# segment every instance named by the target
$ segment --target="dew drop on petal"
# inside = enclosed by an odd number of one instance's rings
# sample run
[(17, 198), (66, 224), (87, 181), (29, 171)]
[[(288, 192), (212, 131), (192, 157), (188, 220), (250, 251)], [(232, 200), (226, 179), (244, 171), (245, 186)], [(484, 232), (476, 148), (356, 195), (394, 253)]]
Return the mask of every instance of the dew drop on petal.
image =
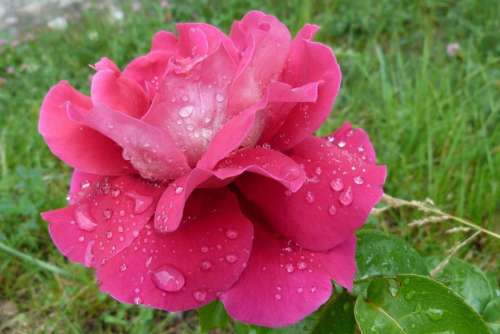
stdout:
[(189, 117), (193, 112), (194, 111), (194, 107), (190, 105), (189, 105), (180, 109), (178, 113), (180, 117), (185, 118)]
[(344, 148), (346, 146), (346, 142), (344, 141), (339, 141), (337, 144), (338, 147), (340, 148)]
[(300, 270), (303, 270), (307, 268), (307, 264), (303, 261), (299, 261), (297, 264), (297, 268)]
[(341, 179), (340, 178), (336, 178), (330, 182), (330, 186), (332, 190), (337, 191), (337, 192), (342, 190), (344, 187), (344, 185)]
[(351, 204), (353, 200), (353, 196), (351, 187), (348, 187), (346, 190), (341, 193), (339, 197), (339, 201), (342, 205), (347, 206)]
[(217, 93), (216, 96), (216, 101), (220, 103), (224, 101), (225, 98), (223, 94)]
[(232, 229), (228, 229), (225, 234), (227, 238), (233, 240), (237, 238), (238, 237), (238, 233), (237, 231)]
[(331, 205), (328, 210), (328, 213), (332, 216), (336, 214), (337, 210), (335, 206), (333, 205)]
[(93, 249), (95, 241), (91, 240), (87, 245), (84, 255), (84, 264), (89, 267), (92, 264), (94, 257)]
[(313, 193), (309, 191), (306, 194), (305, 198), (307, 202), (311, 204), (312, 203), (313, 203), (315, 199)]
[(170, 265), (164, 265), (159, 268), (155, 270), (152, 276), (153, 281), (158, 288), (164, 291), (169, 292), (175, 292), (180, 290), (185, 284), (185, 279), (183, 274), (177, 269)]
[(212, 266), (212, 265), (211, 261), (207, 260), (201, 262), (200, 266), (202, 270), (209, 270)]
[(104, 209), (103, 212), (103, 217), (106, 219), (110, 219), (112, 217), (113, 211), (110, 209)]
[(206, 246), (202, 246), (200, 249), (202, 253), (207, 253), (209, 250), (210, 249)]
[(183, 192), (184, 188), (181, 186), (177, 186), (175, 190), (176, 195), (177, 194), (181, 194)]
[(146, 196), (139, 194), (135, 192), (130, 192), (126, 193), (126, 195), (134, 200), (134, 212), (137, 214), (143, 213), (152, 203), (153, 202), (153, 198), (149, 196)]
[(281, 294), (275, 294), (275, 296), (274, 296), (276, 300), (281, 300), (282, 298)]
[(364, 179), (360, 176), (355, 176), (353, 180), (355, 184), (360, 185), (362, 185), (364, 183)]
[(206, 299), (207, 293), (203, 291), (198, 290), (193, 293), (193, 297), (196, 301), (201, 302), (205, 301)]
[(231, 264), (235, 263), (237, 260), (237, 256), (233, 254), (229, 254), (225, 256), (226, 261)]
[(125, 272), (127, 269), (127, 265), (124, 263), (123, 262), (120, 266), (120, 270), (121, 272)]
[(283, 171), (284, 177), (288, 180), (294, 180), (298, 178), (301, 174), (301, 173), (300, 169), (297, 166), (291, 165), (284, 167), (284, 173)]
[(291, 273), (293, 273), (295, 269), (294, 268), (293, 264), (286, 264), (285, 267), (286, 272)]
[(97, 225), (90, 216), (86, 207), (84, 206), (79, 206), (75, 211), (75, 219), (79, 228), (86, 231), (94, 231), (97, 226)]

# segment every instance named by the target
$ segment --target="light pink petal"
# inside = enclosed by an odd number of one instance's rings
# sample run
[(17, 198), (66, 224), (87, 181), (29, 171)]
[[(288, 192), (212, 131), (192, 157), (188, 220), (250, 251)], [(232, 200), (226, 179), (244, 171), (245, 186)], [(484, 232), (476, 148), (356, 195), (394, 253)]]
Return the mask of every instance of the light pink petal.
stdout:
[(278, 183), (270, 179), (254, 175), (246, 175), (238, 179), (237, 183), (244, 196), (260, 208), (268, 221), (275, 229), (285, 236), (312, 250), (325, 251), (341, 243), (353, 234), (355, 230), (363, 225), (372, 209), (382, 196), (386, 173), (386, 166), (378, 166), (368, 161), (359, 149), (372, 147), (365, 132), (360, 129), (344, 131), (351, 126), (347, 125), (334, 134), (335, 141), (310, 136), (290, 152), (290, 157), (303, 166), (307, 176), (307, 181), (298, 192), (292, 193)]
[(269, 327), (277, 327), (289, 325), (297, 322), (316, 310), (329, 299), (332, 291), (332, 285), (330, 275), (324, 265), (324, 254), (316, 253), (300, 248), (295, 244), (271, 234), (257, 224), (255, 224), (255, 238), (248, 266), (234, 286), (221, 295), (220, 299), (224, 304), (226, 310), (233, 319), (252, 324)]
[(156, 233), (151, 225), (147, 225), (131, 246), (98, 269), (97, 275), (101, 290), (108, 293), (121, 302), (142, 304), (170, 311), (178, 311), (200, 307), (216, 299), (219, 294), (233, 285), (240, 276), (246, 265), (252, 247), (253, 231), (252, 224), (240, 211), (236, 197), (230, 191), (222, 190), (197, 191), (191, 197), (186, 208), (185, 221), (180, 229), (175, 232), (164, 235)]
[(231, 38), (236, 46), (240, 49), (241, 55), (241, 60), (236, 77), (230, 88), (229, 99), (228, 112), (233, 115), (249, 107), (263, 98), (265, 94), (265, 87), (273, 80), (277, 79), (284, 67), (289, 50), (291, 41), (290, 33), (285, 25), (279, 21), (276, 17), (257, 11), (251, 11), (244, 16), (241, 21), (236, 21), (231, 28)]
[(89, 267), (97, 267), (129, 246), (153, 214), (158, 197), (162, 190), (137, 178), (122, 176), (124, 177), (105, 178), (89, 183), (80, 183), (81, 190), (86, 192), (85, 197), (76, 203), (64, 208), (43, 213), (42, 218), (50, 223), (49, 230), (52, 239), (59, 251), (71, 260)]
[[(159, 92), (156, 96), (150, 109), (143, 119), (148, 123), (163, 128), (168, 132), (176, 144), (187, 156), (189, 163), (193, 166), (206, 149), (209, 142), (227, 120), (226, 106), (227, 102), (227, 89), (235, 71), (235, 66), (227, 50), (223, 47), (221, 35), (211, 35), (217, 33), (206, 27), (202, 28), (184, 24), (178, 26), (181, 34), (179, 42), (185, 44), (194, 43), (198, 50), (195, 55), (191, 57), (173, 59), (170, 63), (170, 70), (161, 83)], [(184, 50), (189, 46), (183, 46)]]
[(219, 163), (213, 173), (218, 178), (222, 180), (235, 177), (245, 172), (250, 172), (262, 175), (275, 180), (279, 182), (293, 192), (297, 191), (302, 185), (305, 179), (305, 175), (303, 171), (297, 163), (285, 155), (277, 151), (260, 147), (244, 149), (237, 151)]
[(96, 130), (110, 138), (117, 143), (123, 148), (123, 156), (130, 160), (135, 169), (145, 178), (149, 179), (162, 180), (173, 179), (186, 173), (190, 169), (183, 154), (177, 148), (168, 134), (161, 129), (150, 125), (141, 120), (129, 116), (125, 114), (111, 110), (101, 105), (93, 108), (87, 111), (70, 104), (68, 107), (68, 113), (72, 119)]
[(149, 101), (152, 101), (159, 90), (161, 81), (162, 81), (166, 73), (169, 62), (174, 53), (173, 51), (165, 51), (162, 50), (158, 51), (153, 51), (145, 55), (136, 58), (126, 66), (123, 72), (122, 77), (132, 80), (138, 83), (145, 93)]
[(286, 121), (272, 141), (273, 146), (282, 149), (287, 149), (292, 147), (317, 130), (323, 123), (330, 113), (334, 102), (339, 90), (341, 81), (341, 73), (340, 68), (332, 51), (328, 46), (310, 40), (319, 27), (311, 25), (305, 25), (293, 41), (290, 50), (290, 54), (287, 61), (287, 66), (281, 77), (281, 80), (293, 86), (299, 86), (314, 82), (321, 82), (318, 93), (318, 100), (313, 103), (298, 103), (289, 113)]
[[(147, 111), (148, 105), (148, 100), (143, 90), (136, 81), (121, 75), (117, 67), (108, 59), (104, 59), (94, 66), (98, 72), (92, 77), (91, 94), (92, 101), (94, 105), (104, 104), (109, 108), (118, 111), (123, 112), (135, 118), (139, 118)], [(110, 63), (113, 65), (103, 66), (100, 64), (104, 62)]]
[(170, 52), (174, 51), (177, 47), (177, 40), (176, 36), (172, 33), (167, 31), (159, 31), (154, 35), (152, 40), (151, 51), (165, 51)]
[(68, 118), (66, 111), (65, 104), (69, 102), (83, 110), (89, 110), (93, 107), (90, 99), (76, 90), (67, 81), (61, 81), (49, 90), (41, 106), (38, 128), (39, 132), (43, 137), (53, 154), (71, 166), (85, 172), (103, 175), (114, 175), (130, 173), (132, 169), (129, 163), (121, 157), (121, 148), (113, 141), (92, 129), (77, 123)]
[(79, 202), (84, 199), (88, 198), (93, 192), (96, 187), (98, 187), (98, 183), (106, 178), (106, 176), (91, 174), (79, 171), (75, 169), (72, 174), (68, 196), (68, 203), (71, 205)]

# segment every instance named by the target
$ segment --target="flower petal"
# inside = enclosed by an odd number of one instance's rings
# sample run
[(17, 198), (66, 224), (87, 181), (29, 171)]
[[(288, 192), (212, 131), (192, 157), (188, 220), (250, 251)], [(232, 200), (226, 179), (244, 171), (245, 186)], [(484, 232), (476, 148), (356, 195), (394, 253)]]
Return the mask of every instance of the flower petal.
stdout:
[(67, 115), (65, 105), (68, 101), (83, 110), (88, 110), (93, 107), (90, 99), (76, 90), (67, 81), (61, 81), (50, 89), (43, 102), (41, 108), (38, 128), (40, 133), (49, 147), (52, 153), (69, 165), (82, 171), (95, 174), (106, 175), (116, 175), (130, 173), (132, 169), (129, 163), (121, 157), (121, 148), (111, 140), (96, 131), (73, 121)]
[[(222, 34), (216, 39), (214, 32), (210, 29), (193, 28), (192, 25), (179, 25), (181, 34), (180, 43), (185, 44), (194, 43), (200, 53), (189, 57), (173, 59), (170, 63), (170, 70), (161, 83), (159, 91), (154, 100), (150, 109), (144, 118), (145, 122), (162, 128), (169, 133), (176, 144), (186, 155), (192, 167), (206, 149), (209, 142), (227, 120), (226, 106), (227, 102), (227, 89), (235, 71), (235, 66), (230, 56), (222, 44)], [(195, 37), (202, 41), (192, 41)], [(185, 35), (192, 36), (189, 40)]]
[(153, 37), (151, 47), (151, 51), (164, 51), (171, 52), (175, 50), (177, 46), (177, 39), (175, 35), (173, 33), (166, 31), (161, 30), (156, 33)]
[(135, 169), (145, 178), (149, 179), (164, 180), (173, 179), (189, 171), (189, 167), (184, 156), (176, 147), (167, 133), (161, 129), (150, 125), (140, 120), (119, 112), (114, 111), (101, 105), (86, 111), (71, 104), (67, 106), (70, 118), (96, 130), (110, 138), (120, 145), (124, 149), (123, 156), (130, 160)]
[(239, 150), (219, 163), (213, 173), (218, 178), (222, 180), (235, 177), (245, 172), (251, 172), (262, 175), (275, 180), (279, 182), (293, 192), (297, 191), (301, 187), (305, 180), (305, 174), (296, 162), (280, 152), (274, 150), (257, 147)]
[(303, 166), (307, 176), (307, 180), (300, 190), (295, 193), (288, 191), (280, 184), (270, 179), (254, 175), (245, 175), (237, 180), (238, 186), (246, 198), (258, 206), (272, 226), (283, 235), (312, 250), (326, 251), (346, 240), (355, 230), (363, 225), (371, 210), (383, 194), (383, 186), (386, 175), (386, 168), (369, 162), (363, 154), (371, 145), (365, 132), (360, 129), (352, 130), (348, 123), (334, 134), (335, 141), (310, 136), (290, 152), (290, 157)]
[(190, 199), (186, 208), (186, 221), (178, 231), (164, 235), (155, 233), (151, 225), (148, 225), (130, 247), (98, 269), (97, 274), (101, 290), (110, 294), (121, 302), (142, 304), (170, 311), (180, 311), (199, 307), (215, 300), (220, 292), (229, 288), (238, 279), (246, 265), (252, 245), (253, 233), (252, 223), (240, 212), (236, 197), (229, 191), (223, 189), (196, 191)]
[(65, 208), (42, 213), (42, 218), (50, 223), (49, 231), (53, 241), (61, 253), (68, 257), (71, 261), (79, 263), (89, 267), (98, 267), (130, 245), (150, 218), (154, 212), (155, 204), (162, 190), (135, 177), (121, 176), (123, 177), (103, 178), (89, 182), (80, 183), (80, 190), (85, 191), (86, 195), (80, 201)]
[(329, 115), (334, 102), (340, 88), (341, 78), (341, 73), (340, 68), (332, 51), (328, 46), (311, 40), (318, 27), (311, 25), (305, 25), (293, 41), (291, 46), (286, 68), (282, 75), (281, 80), (295, 87), (304, 85), (313, 82), (322, 82), (319, 88), (317, 101), (313, 103), (298, 103), (289, 113), (287, 119), (271, 143), (275, 147), (282, 149), (287, 149), (292, 147), (317, 130)]
[(221, 295), (220, 299), (231, 317), (237, 320), (252, 324), (270, 327), (278, 327), (293, 324), (313, 312), (329, 299), (332, 289), (330, 275), (323, 264), (323, 254), (310, 252), (292, 243), (273, 235), (258, 224), (254, 224), (255, 238), (251, 255), (246, 269), (234, 286)]
[(139, 118), (147, 111), (148, 105), (148, 101), (142, 89), (137, 82), (122, 75), (114, 64), (109, 59), (104, 60), (114, 65), (112, 69), (100, 66), (96, 64), (96, 74), (92, 77), (91, 94), (92, 101), (94, 105), (104, 104), (111, 109), (125, 113), (135, 118)]
[(138, 83), (145, 93), (149, 102), (152, 102), (160, 87), (161, 82), (165, 76), (170, 59), (174, 54), (174, 52), (169, 52), (161, 50), (163, 51), (152, 51), (145, 55), (136, 58), (126, 66), (123, 72), (122, 77), (132, 80)]
[(240, 64), (234, 81), (230, 86), (228, 112), (232, 115), (236, 114), (262, 99), (265, 93), (264, 89), (272, 80), (277, 79), (283, 68), (290, 48), (291, 38), (288, 28), (275, 17), (259, 11), (251, 11), (243, 17), (241, 21), (236, 21), (231, 28), (231, 38), (242, 54)]

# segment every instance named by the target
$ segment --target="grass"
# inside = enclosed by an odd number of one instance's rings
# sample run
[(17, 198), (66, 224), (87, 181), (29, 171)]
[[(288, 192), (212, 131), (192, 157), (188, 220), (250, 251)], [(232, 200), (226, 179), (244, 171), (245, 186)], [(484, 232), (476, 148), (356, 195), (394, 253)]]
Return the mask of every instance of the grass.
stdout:
[[(51, 155), (36, 130), (39, 105), (48, 88), (61, 79), (66, 79), (84, 92), (88, 92), (89, 66), (103, 56), (112, 57), (122, 68), (132, 57), (147, 52), (152, 34), (159, 29), (173, 30), (176, 21), (207, 21), (227, 31), (232, 21), (251, 9), (261, 9), (279, 16), (295, 33), (304, 22), (313, 22), (322, 26), (318, 39), (332, 46), (341, 65), (344, 77), (341, 94), (330, 118), (320, 132), (327, 133), (347, 120), (368, 130), (377, 149), (379, 162), (389, 165), (389, 176), (385, 191), (391, 195), (412, 199), (432, 198), (438, 206), (453, 214), (467, 218), (486, 228), (498, 231), (500, 151), (500, 41), (498, 34), (500, 24), (495, 0), (427, 1), (358, 0), (354, 1), (315, 1), (295, 0), (283, 1), (232, 0), (221, 2), (211, 1), (171, 0), (169, 9), (145, 0), (139, 11), (133, 11), (129, 3), (123, 6), (125, 17), (122, 22), (110, 22), (106, 11), (92, 8), (83, 13), (80, 21), (72, 21), (66, 31), (36, 30), (33, 39), (0, 50), (0, 74), (5, 80), (0, 90), (0, 332), (17, 333), (83, 332), (104, 333), (145, 333), (198, 332), (196, 321), (190, 314), (178, 315), (121, 305), (98, 291), (91, 272), (68, 262), (56, 251), (39, 216), (39, 212), (64, 205), (70, 170)], [(413, 231), (405, 225), (416, 216), (406, 210), (384, 217), (381, 227), (405, 236), (424, 254), (442, 254), (453, 242), (465, 238), (463, 234), (445, 235), (442, 228), (430, 226)], [(499, 252), (498, 242), (483, 237), (461, 254), (484, 269), (495, 270), (495, 254)], [(461, 49), (456, 57), (447, 56), (446, 44), (457, 41)], [(14, 315), (5, 320), (5, 309), (15, 303)]]

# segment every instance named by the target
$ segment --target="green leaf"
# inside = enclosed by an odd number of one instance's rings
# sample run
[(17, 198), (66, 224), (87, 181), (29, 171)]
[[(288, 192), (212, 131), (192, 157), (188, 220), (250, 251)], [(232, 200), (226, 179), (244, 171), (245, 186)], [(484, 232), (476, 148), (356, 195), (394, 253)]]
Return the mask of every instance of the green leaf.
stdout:
[(493, 334), (500, 334), (500, 297), (495, 297), (487, 304), (482, 313), (483, 317), (490, 329)]
[[(452, 258), (447, 265), (435, 278), (440, 281), (463, 297), (467, 303), (473, 307), (476, 311), (480, 313), (493, 296), (493, 292), (486, 276), (483, 272), (473, 265), (459, 259)], [(432, 257), (427, 260), (430, 268), (434, 268), (440, 263), (442, 259), (436, 257)]]
[(355, 315), (357, 323), (363, 334), (428, 334), (433, 333), (448, 334), (489, 334), (488, 328), (481, 318), (462, 298), (442, 284), (427, 277), (409, 274), (386, 277), (378, 277), (373, 279), (369, 286), (366, 298), (359, 296), (355, 306)]
[(205, 306), (198, 310), (199, 316), (200, 325), (203, 332), (207, 332), (210, 330), (218, 328), (226, 328), (229, 322), (229, 318), (226, 312), (222, 303), (217, 301), (209, 304)]
[(335, 298), (333, 298), (324, 306), (320, 312), (314, 328), (308, 333), (317, 334), (353, 334), (356, 326), (354, 316), (354, 307), (355, 297), (354, 297), (345, 291)]
[[(404, 240), (394, 236), (385, 234), (381, 232), (372, 230), (364, 230), (357, 233), (358, 241), (356, 256), (358, 270), (357, 273), (357, 280), (365, 279), (369, 277), (381, 275), (393, 275), (410, 273), (424, 275), (428, 274), (427, 266), (423, 257), (412, 247)], [(355, 292), (358, 294), (365, 289), (367, 284), (361, 284), (358, 282), (355, 287)]]

